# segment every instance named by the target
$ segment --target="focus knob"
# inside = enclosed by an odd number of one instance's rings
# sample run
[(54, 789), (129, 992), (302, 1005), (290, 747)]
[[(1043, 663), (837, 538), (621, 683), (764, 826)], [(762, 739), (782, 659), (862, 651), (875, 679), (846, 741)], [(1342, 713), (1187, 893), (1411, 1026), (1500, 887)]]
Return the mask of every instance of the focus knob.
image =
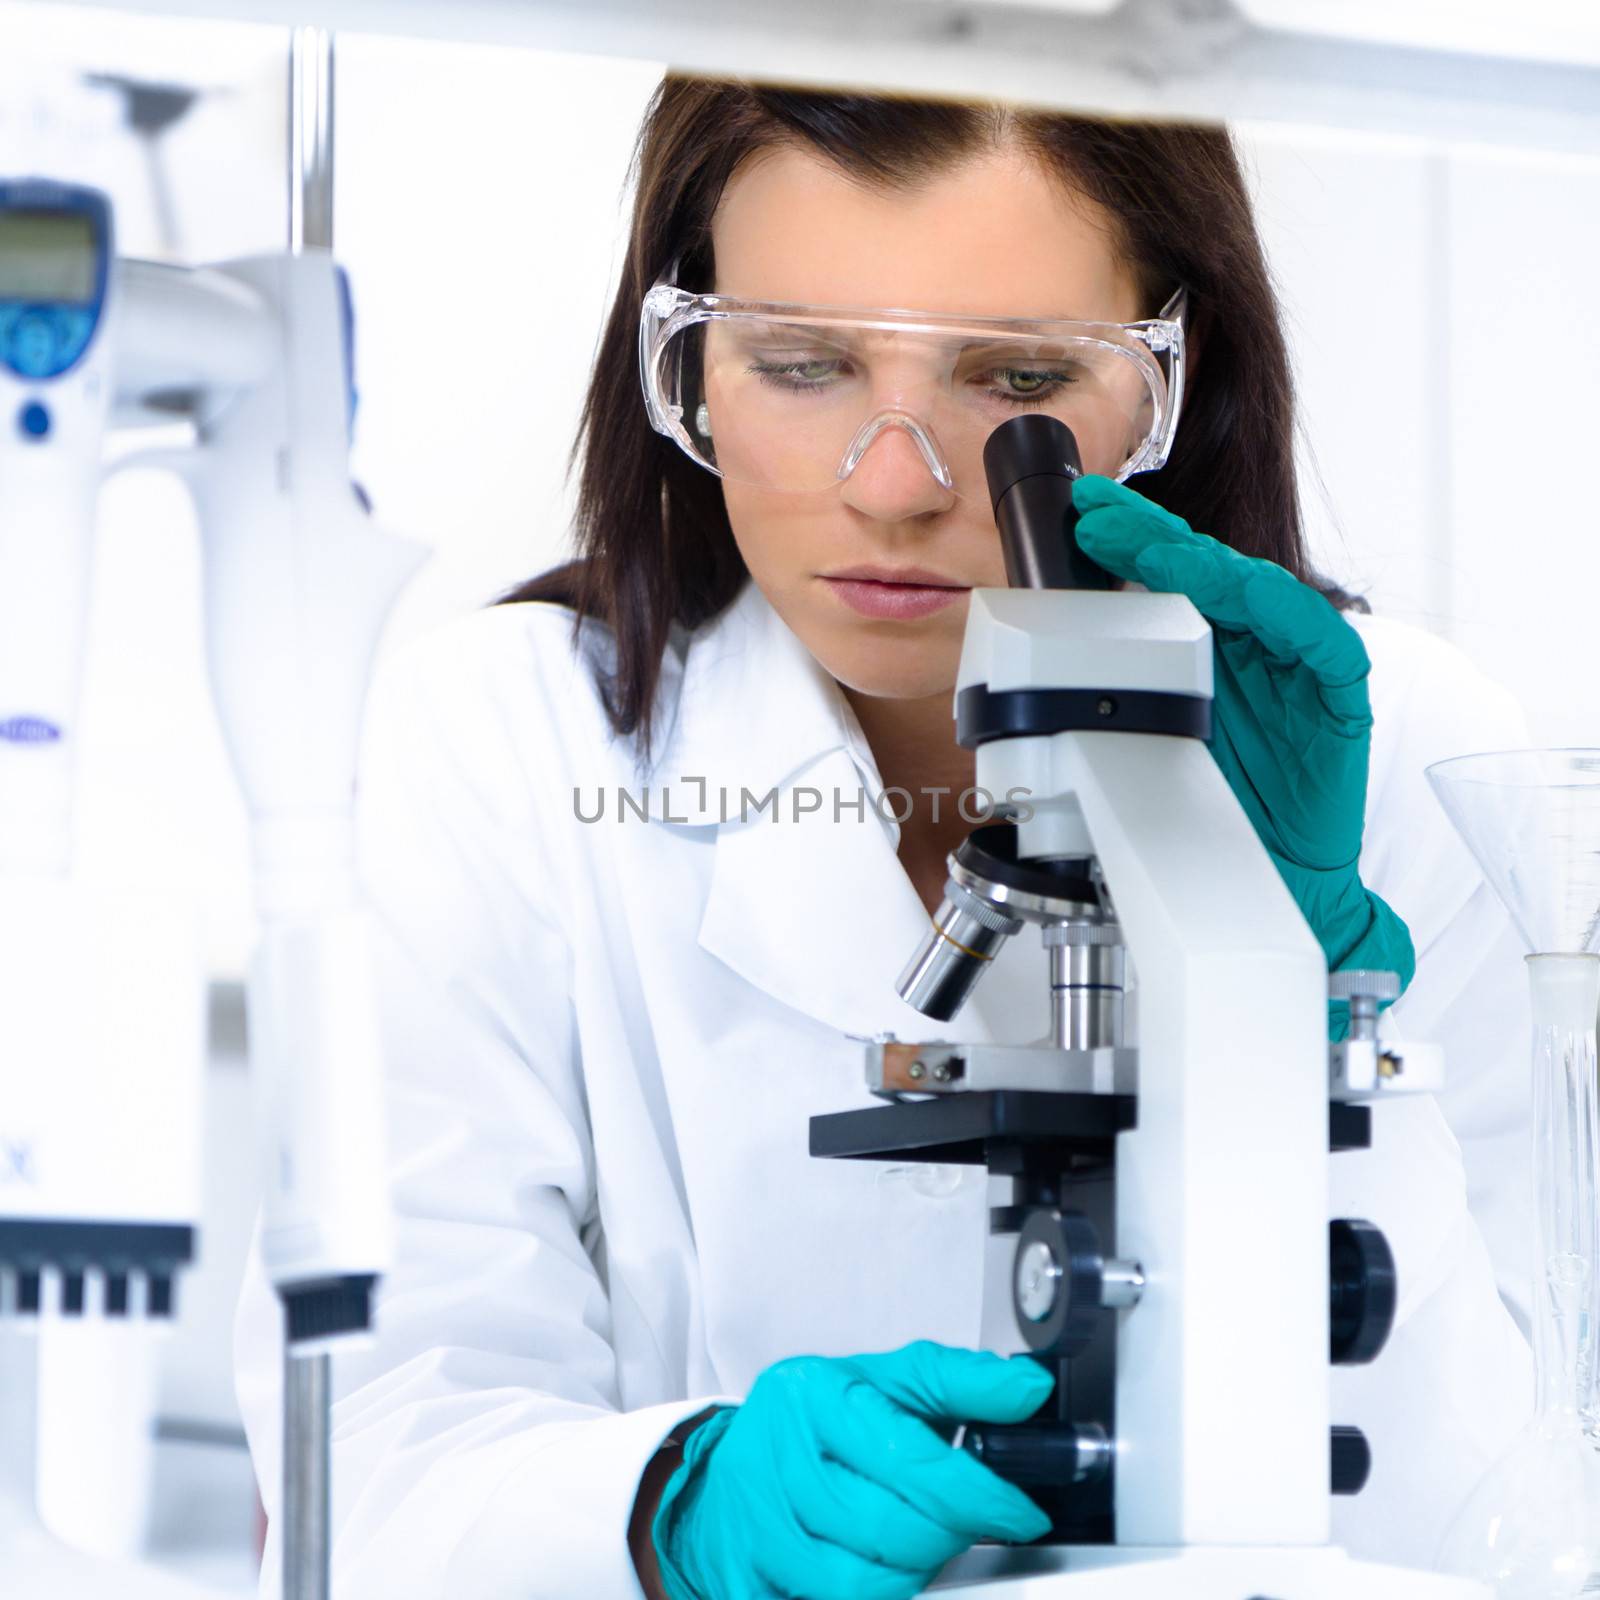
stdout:
[(1360, 1493), (1367, 1483), (1372, 1464), (1371, 1450), (1365, 1436), (1359, 1428), (1347, 1426), (1334, 1426), (1331, 1430), (1331, 1492), (1335, 1495), (1352, 1495)]
[(1013, 1306), (1019, 1328), (1033, 1352), (1071, 1358), (1092, 1342), (1102, 1311), (1135, 1305), (1144, 1289), (1144, 1276), (1138, 1263), (1105, 1259), (1096, 1227), (1081, 1213), (1039, 1206), (1027, 1214), (1020, 1231), (1013, 1269)]
[(1334, 999), (1370, 998), (1377, 1001), (1396, 1001), (1400, 995), (1399, 975), (1395, 972), (1365, 969), (1343, 969), (1329, 974), (1329, 996)]
[(1343, 1000), (1349, 1003), (1349, 1037), (1353, 1039), (1376, 1039), (1378, 1016), (1381, 1005), (1399, 999), (1401, 991), (1399, 975), (1391, 971), (1352, 968), (1334, 972), (1329, 975), (1328, 993), (1331, 1000)]
[(1074, 1485), (1103, 1479), (1109, 1474), (1116, 1449), (1103, 1428), (1095, 1424), (1024, 1423), (1012, 1425), (992, 1424), (967, 1424), (962, 1448), (1010, 1483), (1056, 1486)]
[(1333, 1365), (1368, 1364), (1381, 1352), (1393, 1327), (1397, 1302), (1397, 1276), (1393, 1255), (1382, 1232), (1365, 1221), (1336, 1220), (1329, 1227), (1330, 1271), (1330, 1359)]

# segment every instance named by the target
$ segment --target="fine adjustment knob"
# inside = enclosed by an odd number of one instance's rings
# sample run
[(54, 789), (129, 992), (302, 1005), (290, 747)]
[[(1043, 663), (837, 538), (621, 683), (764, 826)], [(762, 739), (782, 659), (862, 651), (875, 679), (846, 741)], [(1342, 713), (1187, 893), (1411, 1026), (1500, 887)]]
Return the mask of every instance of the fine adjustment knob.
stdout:
[(1330, 1430), (1331, 1470), (1331, 1493), (1341, 1496), (1359, 1494), (1365, 1486), (1370, 1475), (1372, 1460), (1370, 1445), (1361, 1430), (1356, 1427), (1337, 1425)]
[(1110, 1473), (1115, 1454), (1115, 1444), (1098, 1424), (1025, 1423), (1019, 1424), (967, 1424), (961, 1447), (1007, 1481), (1019, 1485), (1068, 1486), (1101, 1480)]

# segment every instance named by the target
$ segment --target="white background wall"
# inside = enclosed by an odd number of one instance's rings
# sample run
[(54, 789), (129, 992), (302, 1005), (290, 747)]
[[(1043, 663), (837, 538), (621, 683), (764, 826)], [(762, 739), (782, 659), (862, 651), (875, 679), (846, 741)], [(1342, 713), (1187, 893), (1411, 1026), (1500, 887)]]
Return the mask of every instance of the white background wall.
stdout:
[(1376, 608), (1449, 637), (1520, 697), (1540, 743), (1600, 743), (1600, 685), (1586, 650), (1600, 588), (1600, 502), (1587, 486), (1586, 468), (1600, 446), (1600, 326), (1584, 284), (1600, 243), (1600, 163), (1549, 154), (1442, 148), (1341, 134), (1249, 128), (1241, 133), (1258, 182), (1258, 213), (1289, 319), (1308, 441), (1327, 493), (1308, 471), (1303, 497), (1324, 568), (1367, 592)]
[[(1588, 643), (1600, 579), (1600, 515), (1585, 472), (1600, 441), (1600, 318), (1594, 314), (1593, 263), (1600, 258), (1600, 165), (1544, 154), (1497, 154), (1310, 130), (1241, 129), (1268, 249), (1283, 293), (1301, 385), (1308, 451), (1307, 508), (1323, 568), (1368, 593), (1376, 608), (1451, 637), (1524, 700), (1539, 740), (1600, 743), (1600, 705)], [(438, 551), (396, 614), (391, 642), (561, 559), (571, 507), (564, 466), (583, 385), (620, 254), (627, 156), (657, 65), (347, 36), (339, 44), (337, 241), (357, 294), (360, 407), (356, 468), (383, 521)], [(33, 169), (100, 182), (115, 194), (126, 249), (197, 261), (278, 246), (284, 237), (282, 37), (266, 29), (158, 22), (0, 1), (0, 172)], [(115, 481), (105, 496), (86, 724), (84, 859), (96, 875), (165, 883), (194, 895), (206, 920), (214, 975), (237, 979), (250, 938), (245, 820), (232, 792), (203, 685), (193, 518), (171, 482), (140, 473)], [(236, 1048), (219, 1047), (213, 1080), (209, 1248), (169, 1361), (166, 1411), (188, 1418), (231, 1420), (226, 1331), (249, 1209), (248, 1109)], [(77, 86), (84, 67), (204, 84), (215, 90), (167, 141), (179, 233), (165, 241), (157, 230), (150, 169), (101, 94)], [(228, 1549), (244, 1548), (238, 1493), (204, 1471), (163, 1512), (169, 1541), (193, 1536), (211, 1502)]]

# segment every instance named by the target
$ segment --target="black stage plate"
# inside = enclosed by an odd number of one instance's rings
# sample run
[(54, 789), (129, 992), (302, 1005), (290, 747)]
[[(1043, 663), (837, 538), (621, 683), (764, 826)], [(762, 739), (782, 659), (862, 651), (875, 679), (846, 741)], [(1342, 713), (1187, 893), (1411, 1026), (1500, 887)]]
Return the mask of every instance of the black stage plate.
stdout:
[[(996, 1140), (1011, 1145), (1050, 1145), (1082, 1148), (1086, 1153), (1105, 1150), (1119, 1133), (1136, 1126), (1136, 1096), (1013, 1090), (958, 1093), (814, 1116), (810, 1123), (810, 1152), (813, 1157), (882, 1160), (914, 1156), (929, 1163), (986, 1165), (986, 1148)], [(1329, 1152), (1367, 1149), (1370, 1145), (1370, 1107), (1334, 1102), (1329, 1105)]]
[(810, 1153), (816, 1157), (887, 1159), (913, 1154), (926, 1162), (984, 1165), (986, 1146), (993, 1141), (1027, 1145), (1048, 1144), (1102, 1151), (1119, 1133), (1136, 1125), (1136, 1102), (1134, 1096), (1016, 1090), (966, 1092), (815, 1116), (810, 1121)]

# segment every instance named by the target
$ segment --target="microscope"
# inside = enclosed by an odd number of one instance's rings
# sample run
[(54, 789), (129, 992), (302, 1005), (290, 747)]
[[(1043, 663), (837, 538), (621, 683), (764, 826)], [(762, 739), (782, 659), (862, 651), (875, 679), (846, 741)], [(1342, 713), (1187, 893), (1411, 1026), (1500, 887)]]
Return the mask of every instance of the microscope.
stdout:
[[(1399, 993), (1393, 973), (1327, 972), (1322, 952), (1207, 749), (1212, 699), (1212, 631), (1186, 596), (1120, 589), (1077, 548), (1071, 485), (1082, 469), (1070, 429), (1038, 414), (1008, 421), (989, 438), (984, 459), (1011, 588), (972, 591), (955, 701), (956, 739), (976, 752), (977, 785), (1013, 798), (957, 847), (934, 924), (898, 980), (901, 998), (938, 1022), (954, 1017), (1006, 939), (1036, 929), (1052, 1006), (1049, 1037), (1021, 1045), (872, 1040), (866, 1047), (867, 1086), (886, 1104), (812, 1118), (810, 1152), (819, 1157), (982, 1165), (1010, 1186), (1010, 1202), (991, 1206), (991, 1261), (1009, 1249), (1009, 1309), (1022, 1344), (1058, 1378), (1045, 1412), (1021, 1425), (965, 1427), (960, 1446), (1030, 1494), (1054, 1520), (1047, 1539), (1024, 1549), (979, 1548), (947, 1569), (938, 1586), (983, 1600), (1092, 1600), (1114, 1596), (1295, 1600), (1483, 1600), (1474, 1584), (1353, 1561), (1330, 1543), (1330, 1495), (1359, 1493), (1371, 1465), (1366, 1439), (1330, 1416), (1329, 1365), (1376, 1360), (1393, 1324), (1397, 1294), (1393, 1257), (1380, 1231), (1358, 1218), (1328, 1220), (1328, 1160), (1370, 1144), (1370, 1101), (1442, 1086), (1438, 1047), (1378, 1041), (1378, 1007)], [(1330, 1047), (1325, 1029), (1329, 996), (1350, 1002), (1349, 1037)]]

